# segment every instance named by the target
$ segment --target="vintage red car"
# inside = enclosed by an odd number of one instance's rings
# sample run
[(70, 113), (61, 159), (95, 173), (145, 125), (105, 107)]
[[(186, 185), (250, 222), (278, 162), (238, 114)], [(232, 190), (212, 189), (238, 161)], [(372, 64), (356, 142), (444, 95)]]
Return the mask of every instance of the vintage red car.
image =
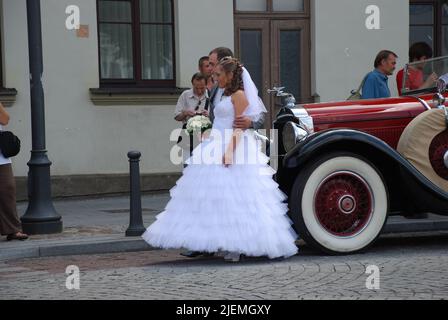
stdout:
[[(277, 89), (277, 96), (281, 96), (284, 104), (273, 123), (278, 133), (277, 153), (278, 158), (276, 179), (282, 189), (289, 197), (289, 214), (300, 237), (313, 247), (331, 254), (353, 253), (365, 249), (379, 237), (389, 215), (408, 215), (427, 212), (448, 216), (448, 118), (446, 96), (447, 75), (439, 79), (438, 86), (412, 91), (404, 91), (405, 96), (391, 98), (296, 105), (293, 97)], [(433, 72), (437, 63), (439, 75), (448, 72), (448, 56), (428, 61), (427, 66)]]

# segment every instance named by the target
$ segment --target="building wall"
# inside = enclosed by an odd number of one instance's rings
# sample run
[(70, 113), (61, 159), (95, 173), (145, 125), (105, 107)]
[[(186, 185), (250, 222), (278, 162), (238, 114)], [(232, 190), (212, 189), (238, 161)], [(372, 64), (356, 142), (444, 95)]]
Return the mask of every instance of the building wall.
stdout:
[[(98, 45), (96, 15), (96, 0), (41, 0), (44, 65), (43, 81), (45, 94), (46, 132), (48, 155), (53, 164), (51, 168), (51, 175), (108, 174), (126, 173), (128, 169), (127, 152), (134, 149), (142, 151), (141, 173), (177, 172), (181, 170), (180, 166), (173, 165), (169, 160), (170, 150), (173, 145), (169, 140), (171, 131), (180, 126), (173, 118), (174, 105), (133, 105), (103, 106), (93, 105), (89, 95), (89, 88), (99, 88)], [(233, 48), (233, 5), (231, 1), (209, 0), (175, 0), (176, 48), (177, 83), (178, 87), (189, 87), (191, 76), (197, 69), (197, 60), (216, 46), (223, 45)], [(22, 141), (22, 153), (14, 159), (14, 169), (16, 176), (26, 176), (29, 168), (26, 164), (30, 157), (31, 135), (29, 72), (25, 0), (3, 1), (4, 86), (18, 89), (17, 101), (9, 110), (11, 117), (10, 129), (16, 132)], [(78, 5), (80, 9), (81, 25), (89, 25), (89, 38), (79, 38), (74, 30), (70, 31), (65, 28), (65, 8), (70, 5)], [(201, 16), (204, 12), (209, 14)]]
[[(345, 99), (349, 96), (352, 89), (357, 89), (365, 74), (373, 69), (373, 64), (376, 54), (383, 49), (393, 50), (399, 57), (396, 72), (407, 62), (409, 39), (409, 0), (337, 0), (313, 0), (312, 5), (312, 16), (311, 20), (312, 28), (312, 92), (320, 95), (320, 101), (328, 101)], [(369, 15), (365, 13), (368, 5), (377, 5), (380, 10), (380, 30), (367, 30), (366, 25), (366, 20)], [(397, 95), (395, 74), (388, 79), (392, 95)]]
[(233, 49), (234, 45), (233, 10), (233, 1), (207, 0), (187, 0), (189, 1), (176, 0), (178, 13), (177, 36), (177, 53), (181, 76), (179, 86), (182, 87), (188, 87), (192, 84), (190, 82), (192, 74), (197, 72), (197, 64), (200, 57), (208, 54), (213, 49), (217, 47), (224, 46)]

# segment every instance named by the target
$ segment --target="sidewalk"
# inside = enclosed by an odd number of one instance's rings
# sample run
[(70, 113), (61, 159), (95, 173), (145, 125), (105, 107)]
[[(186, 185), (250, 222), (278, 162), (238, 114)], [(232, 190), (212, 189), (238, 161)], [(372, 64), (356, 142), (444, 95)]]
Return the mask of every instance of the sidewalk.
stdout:
[[(63, 232), (58, 234), (42, 235), (31, 235), (27, 241), (5, 241), (6, 237), (0, 238), (0, 260), (63, 255), (106, 253), (147, 250), (153, 249), (139, 237), (126, 237), (125, 232), (129, 225), (129, 213), (130, 201), (128, 196), (62, 200), (54, 200), (54, 206), (57, 212), (62, 216), (63, 224)], [(142, 212), (144, 226), (148, 226), (154, 221), (157, 214), (162, 211), (169, 199), (169, 193), (156, 193), (142, 196)], [(27, 202), (18, 203), (18, 212), (21, 217), (27, 209)]]
[[(50, 235), (32, 235), (29, 240), (7, 242), (3, 236), (0, 240), (0, 260), (66, 255), (107, 253), (152, 250), (154, 250), (139, 237), (126, 237), (125, 232), (129, 224), (129, 197), (122, 196), (91, 199), (63, 200), (54, 200), (54, 205), (58, 213), (62, 216), (64, 229), (63, 233)], [(429, 219), (417, 220), (411, 220), (400, 217), (390, 217), (383, 234), (406, 233), (429, 231), (448, 231), (448, 217), (430, 215)], [(169, 192), (142, 195), (142, 209), (144, 226), (148, 226), (155, 220), (155, 216), (162, 211), (169, 199)], [(27, 207), (27, 203), (18, 203), (19, 216), (23, 215)]]

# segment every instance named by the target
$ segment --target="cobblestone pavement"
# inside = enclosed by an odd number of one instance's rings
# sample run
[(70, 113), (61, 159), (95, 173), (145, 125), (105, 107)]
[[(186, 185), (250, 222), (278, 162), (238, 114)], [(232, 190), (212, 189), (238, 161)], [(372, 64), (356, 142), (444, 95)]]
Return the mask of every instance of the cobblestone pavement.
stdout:
[[(198, 299), (392, 299), (448, 299), (448, 232), (422, 236), (384, 237), (366, 253), (346, 256), (328, 256), (320, 255), (302, 244), (298, 255), (282, 261), (273, 261), (262, 258), (247, 258), (241, 263), (228, 263), (217, 257), (188, 259), (179, 255), (180, 250), (159, 250), (146, 252), (26, 259), (0, 262), (0, 299)], [(66, 285), (67, 276), (65, 272), (68, 265), (77, 265), (80, 270), (80, 290), (67, 290)], [(379, 290), (367, 289), (366, 283), (372, 283), (365, 269), (370, 265), (375, 265), (380, 269)]]

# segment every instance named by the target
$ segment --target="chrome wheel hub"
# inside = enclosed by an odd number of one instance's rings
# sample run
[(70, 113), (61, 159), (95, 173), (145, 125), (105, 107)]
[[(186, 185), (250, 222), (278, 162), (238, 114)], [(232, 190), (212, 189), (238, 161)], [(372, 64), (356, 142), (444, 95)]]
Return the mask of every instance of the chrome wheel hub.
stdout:
[(356, 208), (356, 201), (354, 197), (350, 195), (345, 195), (341, 197), (339, 201), (339, 210), (343, 213), (348, 215), (354, 212)]

